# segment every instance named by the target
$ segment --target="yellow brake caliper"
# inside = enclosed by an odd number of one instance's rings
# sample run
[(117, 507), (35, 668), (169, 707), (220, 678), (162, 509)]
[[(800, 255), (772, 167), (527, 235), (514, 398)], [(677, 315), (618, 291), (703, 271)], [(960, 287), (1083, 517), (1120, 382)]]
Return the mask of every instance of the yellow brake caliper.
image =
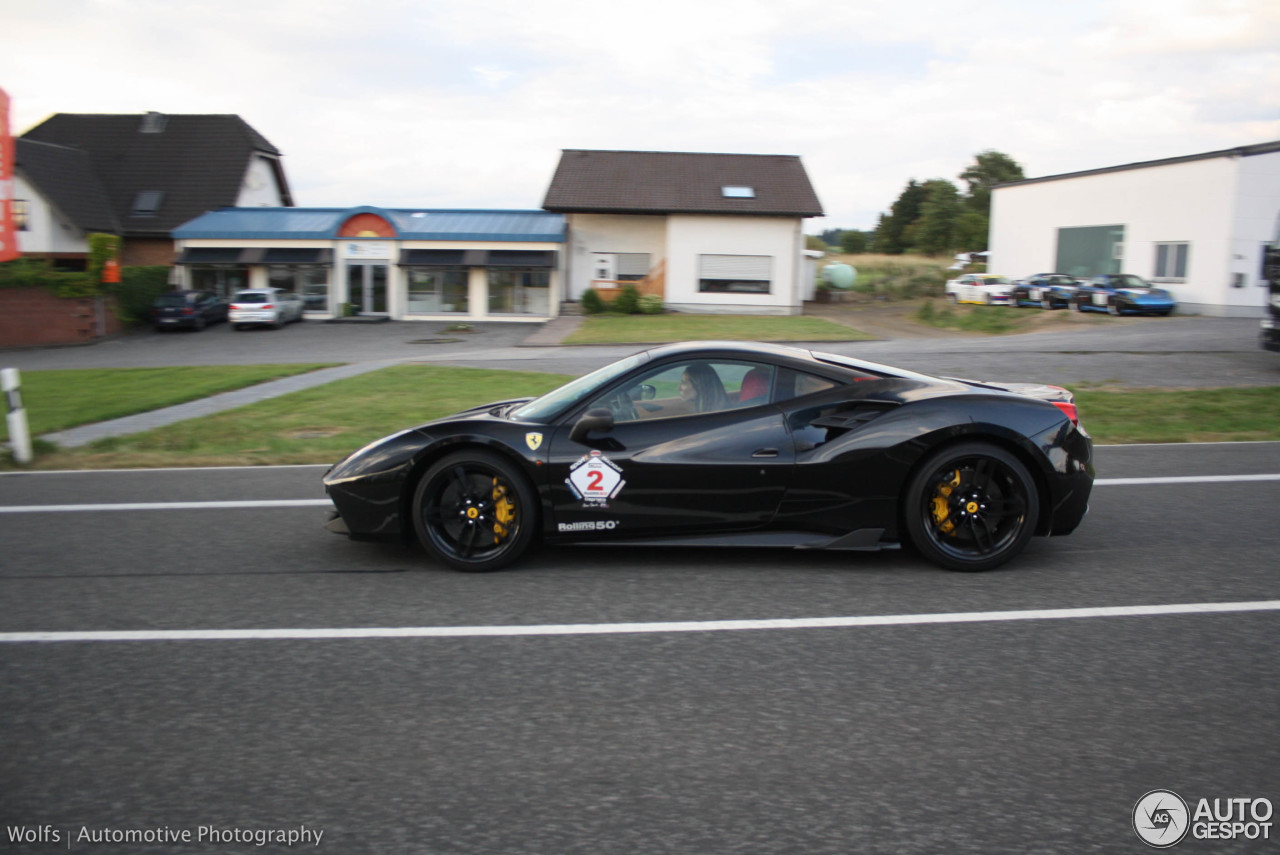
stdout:
[(509, 531), (508, 527), (515, 518), (515, 504), (508, 498), (506, 486), (499, 485), (498, 479), (494, 477), (492, 498), (495, 502), (495, 511), (496, 521), (493, 528), (495, 540), (500, 540), (508, 535)]
[(951, 534), (955, 528), (955, 522), (949, 518), (948, 499), (954, 490), (960, 485), (961, 479), (960, 472), (957, 468), (951, 481), (940, 483), (931, 502), (931, 511), (936, 527), (945, 534)]

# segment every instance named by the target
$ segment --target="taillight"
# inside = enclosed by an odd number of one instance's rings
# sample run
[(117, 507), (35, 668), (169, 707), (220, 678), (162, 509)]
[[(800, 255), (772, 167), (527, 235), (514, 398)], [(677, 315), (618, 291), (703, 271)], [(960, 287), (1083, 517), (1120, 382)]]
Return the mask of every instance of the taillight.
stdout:
[(1051, 402), (1068, 417), (1074, 425), (1079, 426), (1078, 410), (1075, 404), (1071, 402), (1059, 401)]
[(260, 307), (260, 308), (264, 310), (269, 310), (274, 309), (274, 305), (272, 304), (265, 304)]
[(183, 308), (182, 313), (184, 315), (194, 315), (194, 311), (191, 307)]

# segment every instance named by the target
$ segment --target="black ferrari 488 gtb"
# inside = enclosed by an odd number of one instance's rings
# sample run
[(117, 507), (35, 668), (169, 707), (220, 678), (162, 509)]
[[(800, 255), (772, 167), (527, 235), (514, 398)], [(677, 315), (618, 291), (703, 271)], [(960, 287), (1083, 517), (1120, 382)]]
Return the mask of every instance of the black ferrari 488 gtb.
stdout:
[(1075, 529), (1085, 514), (1093, 479), (1091, 439), (1079, 424), (1072, 395), (1060, 387), (938, 378), (840, 356), (791, 347), (727, 342), (698, 342), (655, 347), (622, 359), (537, 398), (493, 403), (402, 431), (370, 444), (330, 468), (323, 481), (337, 511), (328, 528), (354, 537), (399, 536), (418, 539), (432, 556), (462, 571), (491, 571), (514, 561), (536, 542), (631, 545), (756, 546), (872, 551), (908, 543), (936, 564), (955, 570), (987, 570), (1015, 557), (1033, 535), (1066, 535)]

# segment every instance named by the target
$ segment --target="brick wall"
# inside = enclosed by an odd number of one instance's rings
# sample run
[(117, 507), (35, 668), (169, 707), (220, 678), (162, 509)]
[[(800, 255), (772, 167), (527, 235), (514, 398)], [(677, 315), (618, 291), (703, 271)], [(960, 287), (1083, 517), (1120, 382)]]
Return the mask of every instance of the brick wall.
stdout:
[(176, 257), (173, 240), (167, 239), (125, 238), (122, 243), (120, 262), (121, 266), (154, 266), (171, 265)]
[(87, 343), (122, 331), (123, 325), (115, 314), (113, 298), (85, 298), (61, 299), (41, 288), (24, 289), (0, 288), (0, 348)]

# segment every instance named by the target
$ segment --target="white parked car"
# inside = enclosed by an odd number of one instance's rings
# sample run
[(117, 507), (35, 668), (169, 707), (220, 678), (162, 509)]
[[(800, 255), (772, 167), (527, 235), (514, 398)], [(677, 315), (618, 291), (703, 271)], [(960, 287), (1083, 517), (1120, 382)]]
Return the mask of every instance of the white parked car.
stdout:
[(1009, 305), (1013, 284), (1009, 278), (995, 274), (977, 273), (963, 275), (946, 283), (945, 290), (946, 297), (953, 302), (960, 303), (995, 304)]
[(263, 325), (278, 329), (287, 323), (304, 320), (304, 301), (297, 294), (276, 288), (241, 290), (232, 299), (228, 315), (228, 319), (233, 329), (239, 330), (251, 325)]

